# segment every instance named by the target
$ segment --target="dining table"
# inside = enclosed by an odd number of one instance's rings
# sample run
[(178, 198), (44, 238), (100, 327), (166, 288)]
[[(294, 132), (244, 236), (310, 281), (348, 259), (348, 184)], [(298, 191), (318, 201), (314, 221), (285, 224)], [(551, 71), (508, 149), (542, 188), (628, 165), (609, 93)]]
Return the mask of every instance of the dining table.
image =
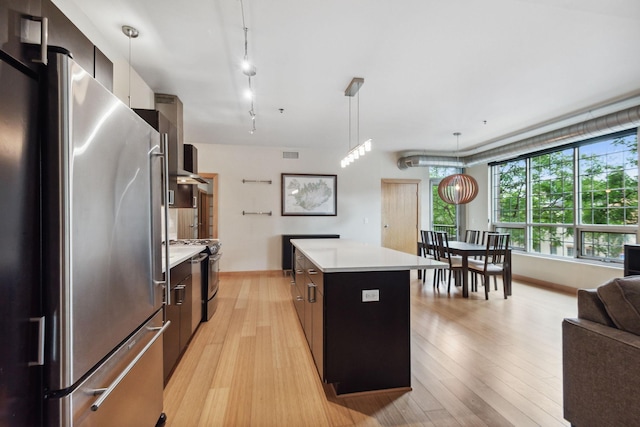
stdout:
[[(457, 255), (462, 257), (462, 274), (463, 280), (462, 287), (463, 297), (468, 299), (469, 293), (469, 261), (468, 263), (469, 257), (480, 256), (484, 256), (487, 250), (486, 245), (477, 244), (460, 241), (449, 241), (449, 253), (452, 255)], [(506, 270), (506, 278), (505, 289), (506, 295), (511, 295), (511, 248), (507, 248), (504, 263)], [(490, 283), (485, 283), (485, 286), (490, 286)]]

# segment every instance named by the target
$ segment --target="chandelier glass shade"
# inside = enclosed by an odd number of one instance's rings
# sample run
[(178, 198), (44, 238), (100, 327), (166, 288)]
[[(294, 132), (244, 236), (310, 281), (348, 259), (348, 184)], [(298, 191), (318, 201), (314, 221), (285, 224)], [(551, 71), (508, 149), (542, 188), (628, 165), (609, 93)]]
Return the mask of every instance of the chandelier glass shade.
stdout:
[(478, 193), (478, 185), (476, 180), (472, 176), (465, 174), (453, 174), (442, 179), (438, 186), (438, 194), (443, 201), (449, 204), (459, 205), (468, 203), (475, 199)]

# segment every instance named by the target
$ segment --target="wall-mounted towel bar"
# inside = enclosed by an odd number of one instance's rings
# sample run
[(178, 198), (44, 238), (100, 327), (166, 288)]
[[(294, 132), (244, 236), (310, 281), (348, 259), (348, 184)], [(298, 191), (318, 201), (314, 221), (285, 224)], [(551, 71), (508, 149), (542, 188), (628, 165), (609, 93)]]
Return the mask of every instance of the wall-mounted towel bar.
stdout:
[(272, 216), (272, 211), (266, 212), (252, 212), (242, 211), (242, 214), (245, 215), (265, 215)]
[(242, 182), (245, 183), (261, 183), (272, 184), (272, 180), (251, 180), (243, 179)]

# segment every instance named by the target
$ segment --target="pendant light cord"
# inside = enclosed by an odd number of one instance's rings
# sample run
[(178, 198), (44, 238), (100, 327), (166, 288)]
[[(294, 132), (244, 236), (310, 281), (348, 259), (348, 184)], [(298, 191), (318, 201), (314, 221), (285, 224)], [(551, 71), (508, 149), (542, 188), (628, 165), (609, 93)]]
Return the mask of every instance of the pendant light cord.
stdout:
[[(358, 89), (357, 98), (357, 131), (356, 135), (357, 139), (357, 146), (360, 142), (359, 132), (360, 128), (360, 116), (359, 118), (360, 110), (360, 92)], [(358, 87), (360, 87), (360, 84), (358, 84)]]
[(349, 97), (349, 131), (348, 144), (348, 148), (347, 152), (349, 152), (351, 149), (352, 126), (352, 116), (351, 97)]
[(129, 39), (128, 60), (129, 65), (128, 70), (128, 105), (130, 109), (131, 107), (131, 70), (132, 66), (131, 61), (131, 35), (127, 38)]

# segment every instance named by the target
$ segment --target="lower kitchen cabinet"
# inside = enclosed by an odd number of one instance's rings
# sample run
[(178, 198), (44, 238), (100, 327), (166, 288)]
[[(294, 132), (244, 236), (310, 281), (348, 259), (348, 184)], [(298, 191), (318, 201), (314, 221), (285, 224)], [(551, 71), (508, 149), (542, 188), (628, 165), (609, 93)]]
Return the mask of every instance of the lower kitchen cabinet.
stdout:
[(295, 267), (292, 273), (293, 277), (292, 284), (292, 295), (298, 316), (304, 331), (306, 339), (313, 356), (320, 377), (323, 378), (324, 374), (324, 293), (323, 273), (320, 271), (302, 255), (296, 253), (295, 260)]
[(192, 300), (191, 296), (192, 280), (191, 271), (192, 273), (191, 261), (187, 260), (179, 264), (171, 269), (170, 280), (170, 300), (168, 304), (165, 304), (165, 313), (166, 319), (172, 323), (164, 334), (163, 345), (164, 369), (163, 368), (165, 385), (166, 384), (176, 364), (187, 345), (190, 339), (192, 331)]
[(317, 271), (309, 276), (311, 284), (309, 288), (310, 296), (307, 301), (305, 309), (309, 308), (312, 313), (311, 315), (312, 321), (310, 327), (311, 341), (310, 345), (313, 357), (317, 367), (320, 377), (324, 378), (324, 304), (323, 281), (323, 276), (321, 272)]
[[(381, 271), (323, 272), (294, 247), (294, 266), (291, 292), (293, 301), (321, 380), (334, 386), (337, 395), (357, 392), (410, 387), (411, 381), (410, 361), (409, 286), (409, 271)], [(369, 302), (363, 300), (366, 290), (377, 290), (378, 299)]]

